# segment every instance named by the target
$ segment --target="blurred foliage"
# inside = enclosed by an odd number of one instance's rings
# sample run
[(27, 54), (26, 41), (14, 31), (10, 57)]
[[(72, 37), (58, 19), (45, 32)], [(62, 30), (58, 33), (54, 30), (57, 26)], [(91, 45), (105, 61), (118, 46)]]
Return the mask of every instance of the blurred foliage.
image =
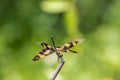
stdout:
[(56, 80), (120, 80), (120, 36), (119, 38), (120, 30), (120, 9), (119, 11), (120, 4), (120, 0), (0, 0), (0, 80), (49, 80), (55, 69), (56, 69), (57, 65), (56, 55), (54, 54), (44, 58), (36, 62), (33, 62), (32, 59), (42, 48), (35, 44), (37, 42), (46, 42), (52, 44), (50, 39), (50, 35), (53, 35), (55, 40), (56, 45), (62, 45), (66, 42), (78, 38), (85, 38), (84, 44), (74, 47), (74, 51), (75, 50), (79, 52), (79, 54), (65, 53), (64, 58), (66, 62)]

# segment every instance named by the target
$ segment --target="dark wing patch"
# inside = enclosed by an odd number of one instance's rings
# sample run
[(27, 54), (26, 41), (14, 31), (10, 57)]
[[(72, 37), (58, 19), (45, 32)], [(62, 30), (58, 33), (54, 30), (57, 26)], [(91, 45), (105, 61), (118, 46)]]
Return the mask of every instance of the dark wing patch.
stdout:
[(44, 49), (51, 49), (52, 47), (46, 43), (42, 42), (41, 45)]

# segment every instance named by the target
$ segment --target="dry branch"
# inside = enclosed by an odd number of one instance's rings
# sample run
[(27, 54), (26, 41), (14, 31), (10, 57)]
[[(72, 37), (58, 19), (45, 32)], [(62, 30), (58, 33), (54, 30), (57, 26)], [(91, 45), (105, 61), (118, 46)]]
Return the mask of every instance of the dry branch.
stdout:
[(55, 79), (62, 68), (65, 62), (64, 59), (62, 59), (57, 68), (53, 74), (50, 80), (55, 80)]

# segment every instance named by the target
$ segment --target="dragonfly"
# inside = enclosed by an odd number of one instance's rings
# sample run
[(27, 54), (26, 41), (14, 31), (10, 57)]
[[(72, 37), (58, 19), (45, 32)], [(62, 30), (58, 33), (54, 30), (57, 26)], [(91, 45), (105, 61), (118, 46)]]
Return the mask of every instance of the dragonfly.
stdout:
[(80, 43), (83, 43), (84, 39), (76, 39), (72, 41), (66, 42), (63, 46), (59, 47), (61, 46), (55, 46), (54, 42), (53, 37), (51, 38), (53, 45), (53, 47), (48, 44), (44, 42), (41, 43), (41, 45), (43, 48), (33, 59), (33, 61), (36, 61), (42, 58), (51, 54), (56, 53), (58, 56), (58, 58), (62, 58), (63, 54), (62, 56), (61, 52), (66, 52), (79, 53), (77, 51), (71, 50), (71, 48)]

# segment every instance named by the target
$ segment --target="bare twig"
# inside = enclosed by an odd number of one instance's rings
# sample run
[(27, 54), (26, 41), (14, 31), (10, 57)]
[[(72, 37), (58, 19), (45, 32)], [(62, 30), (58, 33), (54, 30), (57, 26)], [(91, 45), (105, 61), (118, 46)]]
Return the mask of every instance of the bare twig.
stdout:
[(50, 80), (55, 80), (55, 79), (62, 68), (65, 62), (64, 59), (62, 59), (57, 68), (53, 74)]

